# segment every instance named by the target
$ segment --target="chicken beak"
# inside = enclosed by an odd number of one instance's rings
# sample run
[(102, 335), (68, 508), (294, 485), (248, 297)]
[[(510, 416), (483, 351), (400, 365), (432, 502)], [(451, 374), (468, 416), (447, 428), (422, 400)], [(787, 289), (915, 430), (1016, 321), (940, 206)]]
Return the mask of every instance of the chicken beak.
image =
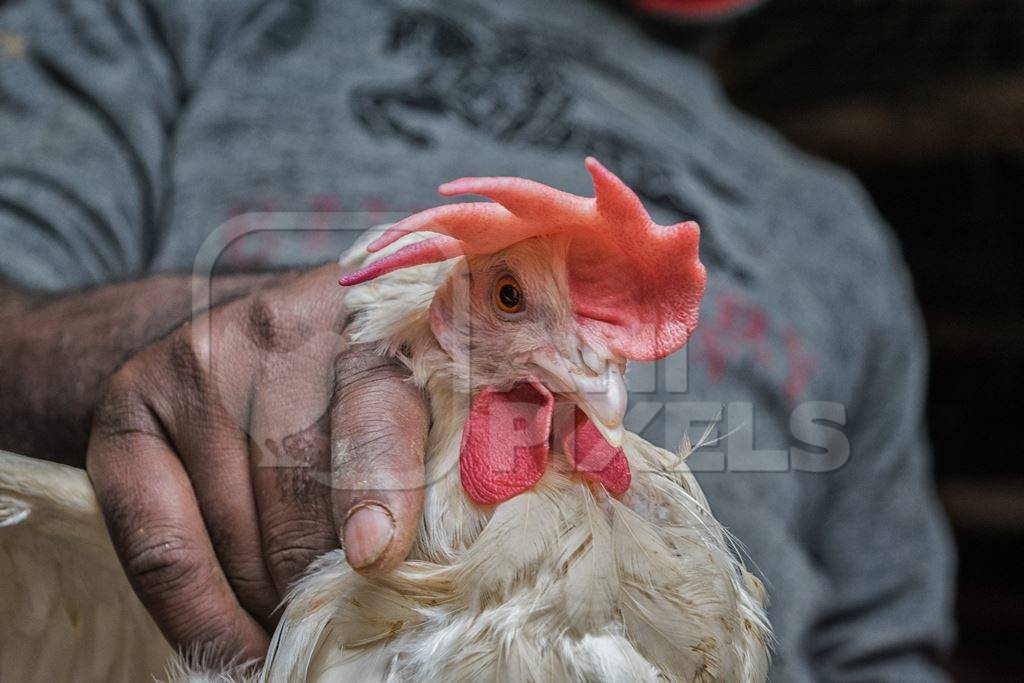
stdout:
[(574, 397), (575, 402), (601, 433), (610, 445), (617, 448), (621, 446), (624, 434), (623, 421), (627, 406), (627, 391), (621, 368), (618, 364), (608, 363), (603, 374), (594, 375), (573, 374), (575, 388)]
[(623, 375), (623, 363), (603, 360), (587, 347), (575, 350), (575, 361), (561, 355), (549, 353), (535, 353), (532, 357), (533, 363), (543, 371), (543, 375), (552, 390), (560, 393), (574, 402), (586, 415), (611, 446), (618, 448), (622, 445), (624, 433), (623, 422), (627, 406), (628, 395)]

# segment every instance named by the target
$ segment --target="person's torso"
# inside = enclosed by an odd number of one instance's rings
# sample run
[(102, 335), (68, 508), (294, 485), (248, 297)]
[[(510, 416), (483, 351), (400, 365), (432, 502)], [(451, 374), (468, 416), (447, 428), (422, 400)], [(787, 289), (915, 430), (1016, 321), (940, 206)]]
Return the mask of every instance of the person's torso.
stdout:
[(784, 147), (774, 136), (728, 109), (708, 71), (681, 52), (648, 37), (627, 17), (597, 1), (516, 3), (450, 2), (273, 3), (250, 17), (212, 57), (174, 130), (170, 186), (161, 207), (160, 236), (152, 269), (246, 268), (333, 260), (353, 238), (351, 230), (440, 203), (436, 185), (464, 175), (518, 175), (581, 194), (592, 194), (582, 160), (593, 154), (636, 190), (656, 220), (665, 224), (693, 215), (702, 225), (701, 255), (710, 270), (700, 325), (688, 348), (660, 364), (631, 370), (632, 404), (626, 425), (661, 446), (677, 449), (685, 431), (695, 440), (711, 422), (722, 439), (691, 458), (716, 514), (743, 543), (772, 595), (771, 617), (779, 638), (775, 674), (796, 681), (812, 676), (800, 647), (828, 590), (801, 544), (807, 514), (822, 494), (820, 469), (842, 466), (842, 429), (811, 429), (814, 419), (842, 423), (838, 407), (852, 397), (862, 371), (862, 353), (843, 326), (852, 317), (835, 303), (857, 299), (856, 283), (882, 238), (853, 221), (839, 221), (849, 199), (829, 172)]

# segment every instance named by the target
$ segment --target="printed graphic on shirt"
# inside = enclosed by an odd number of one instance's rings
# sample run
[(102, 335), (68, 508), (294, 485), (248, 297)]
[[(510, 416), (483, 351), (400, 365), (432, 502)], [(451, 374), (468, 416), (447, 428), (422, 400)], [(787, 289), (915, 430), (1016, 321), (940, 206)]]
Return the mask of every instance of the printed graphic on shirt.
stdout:
[[(468, 128), (505, 143), (571, 151), (598, 157), (646, 200), (683, 218), (701, 218), (679, 192), (682, 176), (698, 182), (724, 203), (737, 206), (748, 201), (740, 183), (714, 167), (712, 156), (730, 152), (721, 141), (722, 149), (714, 149), (716, 139), (701, 130), (702, 139), (711, 139), (712, 147), (706, 160), (691, 154), (668, 154), (639, 136), (602, 125), (593, 114), (623, 107), (650, 107), (675, 130), (693, 130), (700, 124), (684, 102), (640, 80), (598, 52), (598, 48), (561, 33), (555, 35), (538, 28), (503, 24), (487, 17), (462, 18), (421, 10), (396, 10), (383, 50), (384, 54), (412, 59), (422, 66), (416, 76), (394, 82), (370, 82), (353, 90), (350, 102), (357, 121), (371, 135), (401, 140), (413, 147), (430, 148), (434, 143), (429, 120), (455, 118)], [(662, 131), (657, 135), (672, 148), (671, 136)]]

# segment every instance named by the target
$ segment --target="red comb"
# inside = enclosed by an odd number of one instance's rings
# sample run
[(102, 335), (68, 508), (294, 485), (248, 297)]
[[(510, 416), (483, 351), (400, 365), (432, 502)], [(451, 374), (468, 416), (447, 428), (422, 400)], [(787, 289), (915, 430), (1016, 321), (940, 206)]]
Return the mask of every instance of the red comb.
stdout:
[(596, 197), (585, 198), (529, 180), (511, 177), (462, 178), (439, 186), (441, 195), (477, 194), (495, 201), (446, 205), (422, 211), (394, 224), (368, 247), (371, 252), (380, 250), (412, 232), (431, 231), (442, 235), (409, 245), (340, 280), (343, 286), (358, 284), (400, 268), (441, 261), (463, 254), (490, 254), (528, 238), (548, 234), (572, 235), (568, 256), (569, 286), (578, 323), (588, 342), (634, 360), (652, 360), (666, 356), (684, 345), (695, 327), (706, 278), (705, 270), (698, 257), (699, 227), (691, 221), (664, 227), (653, 222), (635, 193), (596, 160), (589, 157), (584, 162), (593, 179)]

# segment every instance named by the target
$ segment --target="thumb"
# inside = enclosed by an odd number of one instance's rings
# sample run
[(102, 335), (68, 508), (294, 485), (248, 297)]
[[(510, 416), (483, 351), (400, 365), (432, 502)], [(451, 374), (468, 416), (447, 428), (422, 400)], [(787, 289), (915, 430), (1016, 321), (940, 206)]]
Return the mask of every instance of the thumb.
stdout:
[(367, 575), (385, 573), (404, 560), (417, 536), (422, 511), (424, 478), (423, 459), (429, 421), (425, 400), (419, 390), (408, 379), (408, 372), (397, 364), (374, 353), (368, 345), (356, 345), (337, 357), (335, 364), (334, 389), (331, 408), (332, 507), (335, 524), (349, 563), (355, 570)]

